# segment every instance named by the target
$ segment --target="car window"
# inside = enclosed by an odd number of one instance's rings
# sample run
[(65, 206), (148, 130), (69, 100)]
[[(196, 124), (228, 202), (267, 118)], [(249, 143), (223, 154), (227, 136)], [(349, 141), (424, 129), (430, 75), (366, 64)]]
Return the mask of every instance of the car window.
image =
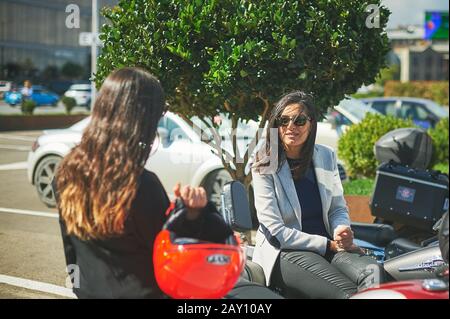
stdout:
[(160, 128), (165, 128), (168, 132), (169, 143), (170, 142), (172, 142), (176, 140), (183, 139), (188, 139), (187, 135), (186, 134), (176, 122), (171, 119), (167, 117), (164, 117), (159, 121), (158, 126)]
[(421, 105), (421, 104), (413, 102), (403, 102), (400, 110), (401, 116), (401, 117), (406, 118), (410, 118), (414, 120), (427, 120), (428, 118), (428, 113)]
[(395, 116), (396, 114), (396, 106), (395, 108), (396, 101), (373, 101), (371, 105), (373, 108), (379, 112), (384, 115), (390, 115)]
[(338, 111), (333, 108), (329, 108), (324, 120), (323, 121), (323, 122), (327, 122), (327, 119), (334, 118), (336, 122), (336, 125), (352, 125), (352, 122), (344, 115)]
[(341, 100), (339, 104), (338, 103), (338, 108), (340, 108), (349, 113), (359, 121), (361, 121), (366, 116), (367, 112), (374, 113), (378, 114), (378, 112), (366, 104), (359, 100), (353, 99), (354, 98), (347, 99), (349, 98), (344, 98), (346, 99)]
[(438, 104), (431, 101), (427, 101), (429, 102), (426, 105), (427, 109), (429, 110), (436, 115), (441, 118), (448, 117), (448, 108), (446, 109)]

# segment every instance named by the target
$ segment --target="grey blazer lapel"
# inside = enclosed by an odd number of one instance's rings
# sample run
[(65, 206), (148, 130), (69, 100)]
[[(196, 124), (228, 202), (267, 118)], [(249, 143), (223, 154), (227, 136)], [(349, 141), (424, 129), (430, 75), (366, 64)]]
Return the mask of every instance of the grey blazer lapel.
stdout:
[(281, 168), (277, 173), (277, 175), (291, 205), (301, 226), (301, 208), (295, 187), (291, 172), (287, 161), (285, 161)]
[(330, 204), (329, 199), (330, 201), (330, 195), (327, 190), (326, 186), (329, 182), (324, 174), (325, 166), (327, 166), (323, 163), (323, 159), (316, 145), (313, 154), (313, 159), (314, 169), (316, 176), (317, 183), (321, 199), (322, 205), (322, 211), (324, 215), (324, 219), (326, 228), (330, 232), (329, 226), (328, 215), (328, 211)]

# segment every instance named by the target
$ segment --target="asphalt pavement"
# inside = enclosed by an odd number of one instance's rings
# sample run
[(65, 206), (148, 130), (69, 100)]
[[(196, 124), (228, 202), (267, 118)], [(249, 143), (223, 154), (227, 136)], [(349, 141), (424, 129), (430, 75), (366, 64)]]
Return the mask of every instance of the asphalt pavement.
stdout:
[(65, 287), (66, 282), (65, 263), (63, 248), (57, 216), (56, 209), (47, 207), (39, 199), (34, 186), (30, 184), (27, 178), (27, 156), (33, 142), (42, 132), (36, 131), (29, 131), (25, 132), (0, 132), (0, 290), (0, 298), (65, 298), (70, 297), (70, 290)]

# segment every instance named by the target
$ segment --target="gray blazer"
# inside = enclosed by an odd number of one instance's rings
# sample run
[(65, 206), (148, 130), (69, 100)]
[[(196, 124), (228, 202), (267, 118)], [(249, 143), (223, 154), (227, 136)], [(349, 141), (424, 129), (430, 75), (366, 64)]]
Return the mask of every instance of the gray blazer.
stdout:
[[(266, 279), (267, 286), (269, 285), (272, 271), (281, 249), (308, 250), (322, 255), (326, 254), (327, 238), (302, 232), (301, 217), (301, 208), (287, 160), (279, 171), (265, 174), (257, 172), (254, 167), (252, 170), (255, 204), (260, 225), (256, 234), (256, 244), (253, 254), (253, 261), (262, 266)], [(324, 225), (332, 238), (334, 230), (338, 225), (350, 225), (350, 221), (337, 165), (337, 161), (334, 151), (327, 146), (316, 144), (313, 153), (313, 162), (322, 204)]]

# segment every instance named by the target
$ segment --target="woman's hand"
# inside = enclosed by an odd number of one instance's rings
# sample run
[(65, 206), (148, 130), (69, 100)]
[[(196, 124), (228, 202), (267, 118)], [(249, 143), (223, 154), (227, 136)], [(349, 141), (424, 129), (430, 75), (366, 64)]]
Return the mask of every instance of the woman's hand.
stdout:
[(186, 218), (190, 220), (196, 219), (200, 214), (200, 210), (206, 206), (208, 201), (205, 189), (202, 187), (192, 187), (188, 185), (181, 188), (180, 183), (177, 183), (173, 189), (175, 197), (181, 198), (183, 202), (186, 206), (188, 211)]
[(343, 250), (349, 251), (353, 245), (353, 232), (350, 227), (351, 226), (343, 225), (339, 225), (334, 231), (334, 240), (337, 244), (340, 249)]
[(340, 251), (343, 251), (343, 249), (339, 247), (338, 243), (334, 240), (330, 242), (330, 248), (332, 252), (336, 253)]

